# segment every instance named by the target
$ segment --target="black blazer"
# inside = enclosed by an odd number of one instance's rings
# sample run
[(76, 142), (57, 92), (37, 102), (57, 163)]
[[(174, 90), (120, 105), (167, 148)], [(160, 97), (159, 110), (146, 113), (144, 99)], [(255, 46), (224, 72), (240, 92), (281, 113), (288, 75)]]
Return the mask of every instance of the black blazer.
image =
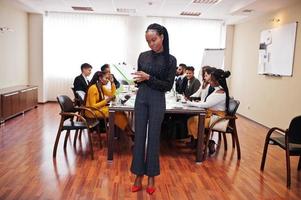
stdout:
[(73, 87), (74, 85), (74, 90), (76, 91), (80, 91), (87, 92), (88, 85), (85, 79), (82, 75), (77, 76), (74, 80)]
[(178, 94), (183, 94), (187, 86), (188, 81), (187, 77), (182, 77), (184, 78), (178, 78), (176, 82), (176, 92), (180, 93)]
[(193, 94), (199, 89), (201, 85), (199, 80), (197, 78), (193, 78), (190, 82), (190, 84), (188, 87), (188, 83), (184, 92), (184, 95), (185, 97), (189, 97)]

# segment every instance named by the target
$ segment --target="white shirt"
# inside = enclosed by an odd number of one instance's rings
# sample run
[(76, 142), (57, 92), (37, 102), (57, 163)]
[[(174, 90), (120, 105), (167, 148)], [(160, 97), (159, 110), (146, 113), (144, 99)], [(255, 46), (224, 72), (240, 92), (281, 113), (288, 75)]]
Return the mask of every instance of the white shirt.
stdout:
[[(103, 86), (108, 90), (111, 90), (112, 86), (112, 85), (110, 81), (108, 81), (106, 85)], [(109, 97), (105, 95), (105, 98), (107, 98)]]
[(88, 79), (83, 73), (82, 75), (84, 78), (87, 84), (88, 86), (89, 84)]
[(216, 93), (222, 88), (216, 86), (214, 92), (207, 97), (206, 101), (205, 103), (203, 98), (200, 102), (192, 102), (188, 101), (187, 104), (187, 105), (195, 107), (205, 108), (209, 108), (216, 111), (225, 111), (226, 109), (226, 93)]
[(210, 84), (209, 84), (203, 89), (201, 84), (201, 86), (194, 94), (189, 97), (193, 97), (200, 98), (202, 100), (204, 100), (205, 99), (207, 95), (209, 90)]

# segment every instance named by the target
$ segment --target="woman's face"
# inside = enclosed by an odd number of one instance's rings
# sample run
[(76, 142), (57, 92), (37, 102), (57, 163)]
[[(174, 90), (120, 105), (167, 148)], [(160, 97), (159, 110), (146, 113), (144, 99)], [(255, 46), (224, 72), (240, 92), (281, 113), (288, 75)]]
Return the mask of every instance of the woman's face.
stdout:
[(163, 51), (163, 35), (159, 35), (156, 31), (150, 30), (146, 32), (145, 37), (148, 44), (151, 49), (157, 53), (158, 53)]
[(213, 77), (211, 77), (210, 80), (210, 86), (215, 87), (219, 86), (219, 84), (217, 80)]
[(206, 71), (204, 74), (204, 80), (206, 83), (210, 83), (209, 82), (211, 78), (211, 74), (208, 74)]
[(102, 85), (106, 85), (108, 83), (108, 79), (107, 79), (106, 75), (102, 76), (99, 76), (99, 80)]

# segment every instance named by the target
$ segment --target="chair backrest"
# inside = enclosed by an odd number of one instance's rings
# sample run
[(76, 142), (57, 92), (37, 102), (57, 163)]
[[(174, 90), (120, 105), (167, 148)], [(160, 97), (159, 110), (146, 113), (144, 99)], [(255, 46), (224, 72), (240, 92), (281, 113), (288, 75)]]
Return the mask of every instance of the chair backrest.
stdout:
[(235, 115), (240, 104), (240, 101), (233, 99), (235, 98), (230, 98), (229, 102), (229, 106), (228, 113), (230, 116), (234, 116)]
[(57, 97), (57, 100), (61, 108), (61, 111), (64, 112), (76, 112), (76, 109), (75, 109), (73, 101), (67, 96), (65, 95), (61, 95)]
[(75, 95), (75, 91), (74, 87), (71, 87), (71, 89), (74, 95)]
[(290, 125), (288, 131), (289, 142), (292, 143), (294, 143), (301, 144), (301, 116), (296, 116), (298, 117), (293, 118), (291, 122), (290, 121)]
[(83, 105), (84, 103), (86, 93), (82, 91), (76, 91), (75, 94), (76, 94), (76, 98), (78, 99), (80, 105)]
[(74, 88), (75, 87), (71, 87), (71, 89), (73, 93), (74, 97), (74, 101), (77, 106), (80, 106), (80, 101), (78, 97)]

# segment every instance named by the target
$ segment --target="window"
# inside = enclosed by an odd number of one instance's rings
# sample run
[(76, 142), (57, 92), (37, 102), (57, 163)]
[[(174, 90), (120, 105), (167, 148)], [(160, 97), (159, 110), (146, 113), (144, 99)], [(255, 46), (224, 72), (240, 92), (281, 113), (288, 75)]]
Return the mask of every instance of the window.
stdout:
[(93, 67), (93, 72), (98, 71), (104, 63), (115, 64), (124, 62), (130, 65), (135, 66), (140, 52), (145, 51), (149, 49), (143, 35), (148, 25), (155, 22), (164, 25), (169, 30), (170, 43), (170, 53), (174, 55), (177, 59), (178, 63), (183, 63), (194, 66), (198, 70), (201, 66), (203, 51), (204, 48), (222, 48), (224, 43), (223, 38), (223, 26), (221, 21), (207, 20), (187, 19), (148, 17), (139, 17), (119, 16), (90, 14), (58, 13), (49, 13), (44, 19), (44, 77), (46, 96), (47, 100), (55, 100), (56, 96), (60, 94), (64, 94), (72, 96), (71, 88), (75, 77), (80, 74), (80, 65), (85, 62), (90, 63)]

